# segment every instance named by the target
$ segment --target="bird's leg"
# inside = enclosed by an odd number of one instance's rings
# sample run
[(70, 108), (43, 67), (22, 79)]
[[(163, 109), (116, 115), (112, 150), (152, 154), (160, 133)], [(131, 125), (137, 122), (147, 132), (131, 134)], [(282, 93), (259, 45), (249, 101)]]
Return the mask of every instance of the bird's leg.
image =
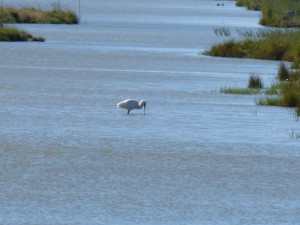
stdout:
[(127, 114), (129, 114), (130, 110), (128, 110)]

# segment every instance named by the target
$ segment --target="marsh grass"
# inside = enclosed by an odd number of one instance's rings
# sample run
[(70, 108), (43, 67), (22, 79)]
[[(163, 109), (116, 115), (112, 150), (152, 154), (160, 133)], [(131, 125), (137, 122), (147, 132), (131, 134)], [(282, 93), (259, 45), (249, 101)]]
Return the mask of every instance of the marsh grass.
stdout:
[[(292, 128), (289, 132), (290, 139), (291, 138), (299, 139), (300, 137), (300, 133), (297, 132), (293, 129)], [(299, 117), (299, 114), (298, 115)]]
[(261, 79), (258, 75), (252, 74), (250, 74), (248, 82), (248, 87), (246, 88), (234, 87), (236, 88), (229, 87), (225, 87), (221, 88), (220, 92), (222, 93), (229, 94), (246, 95), (263, 94), (264, 92), (263, 87), (263, 83)]
[(300, 98), (299, 93), (295, 88), (287, 87), (290, 85), (284, 85), (281, 90), (281, 94), (277, 95), (279, 96), (267, 97), (259, 99), (257, 103), (260, 105), (278, 106), (285, 107), (290, 107), (297, 108), (296, 111), (299, 112), (300, 102)]
[(273, 84), (271, 88), (267, 89), (269, 90), (264, 93), (274, 95), (277, 97), (266, 97), (259, 100), (258, 103), (260, 105), (278, 106), (287, 107), (292, 107), (296, 108), (296, 113), (299, 117), (300, 115), (300, 72), (298, 71), (293, 71), (295, 72), (290, 72), (289, 79), (290, 80), (281, 81), (277, 84)]
[(262, 0), (237, 0), (236, 3), (237, 6), (244, 6), (248, 8), (248, 9), (255, 10), (260, 10), (261, 8)]
[(35, 37), (25, 31), (19, 30), (15, 28), (4, 27), (0, 27), (0, 41), (36, 41), (41, 42), (45, 41), (45, 39), (41, 37)]
[(261, 7), (262, 15), (260, 23), (263, 25), (278, 27), (300, 27), (300, 1), (298, 0), (263, 0), (262, 3)]
[(46, 21), (49, 23), (54, 24), (58, 24), (62, 23), (67, 24), (78, 24), (79, 22), (79, 20), (77, 16), (74, 12), (70, 11), (57, 10), (53, 10), (46, 13)]
[(249, 78), (248, 84), (248, 88), (241, 88), (237, 87), (233, 88), (227, 87), (221, 88), (220, 92), (225, 94), (248, 95), (261, 95), (265, 96), (260, 98), (255, 102), (259, 105), (271, 106), (290, 107), (296, 108), (296, 114), (300, 117), (300, 71), (289, 71), (289, 80), (280, 81), (274, 84), (269, 88), (263, 89), (263, 85), (261, 79), (258, 75), (251, 74)]
[(53, 10), (47, 11), (35, 8), (26, 8), (28, 7), (17, 8), (7, 7), (9, 8), (4, 8), (0, 9), (0, 22), (3, 23), (37, 23), (60, 24), (77, 24), (79, 21), (78, 17), (75, 13), (71, 11), (67, 11), (59, 9), (54, 8)]
[(24, 7), (20, 8), (4, 7), (0, 7), (0, 41), (39, 41), (41, 42), (46, 40), (41, 37), (34, 37), (28, 33), (24, 31), (19, 30), (15, 28), (10, 28), (3, 26), (3, 23), (38, 23), (59, 24), (76, 24), (80, 21), (77, 16), (74, 12), (70, 11), (61, 10), (60, 8), (53, 8), (53, 10), (48, 11), (44, 11), (40, 9), (34, 8), (30, 8)]
[[(264, 90), (264, 94), (271, 95), (258, 100), (257, 104), (262, 105), (292, 107), (296, 107), (296, 114), (300, 117), (300, 33), (299, 29), (262, 29), (256, 32), (248, 31), (238, 31), (239, 37), (236, 39), (232, 38), (223, 43), (213, 46), (210, 50), (205, 52), (206, 55), (226, 57), (249, 58), (273, 60), (286, 61), (292, 62), (292, 69), (289, 70), (283, 62), (279, 66), (277, 77), (279, 83), (273, 85), (269, 88)], [(237, 0), (236, 4), (239, 6), (247, 6), (248, 8), (259, 9), (254, 6), (258, 4), (262, 11), (261, 24), (276, 27), (300, 27), (300, 0)]]
[(267, 97), (259, 99), (256, 101), (257, 105), (268, 106), (281, 106), (282, 104), (282, 99), (281, 99), (278, 97)]
[(259, 89), (263, 88), (263, 84), (262, 80), (258, 75), (252, 74), (251, 74), (248, 81), (248, 88), (251, 89)]
[(225, 94), (229, 94), (244, 95), (250, 95), (261, 94), (262, 92), (262, 90), (260, 89), (249, 88), (245, 88), (235, 87), (236, 88), (228, 87), (224, 87), (220, 89), (220, 92)]
[(236, 5), (241, 6), (247, 7), (248, 9), (255, 10), (261, 10), (262, 14), (260, 22), (263, 25), (275, 27), (300, 27), (300, 0), (237, 0)]
[(277, 95), (277, 96), (279, 95), (281, 91), (280, 91), (282, 87), (282, 84), (280, 83), (273, 83), (273, 85), (270, 85), (272, 86), (264, 90), (264, 94), (267, 95)]
[(283, 102), (282, 101), (284, 107), (300, 107), (300, 80), (299, 80), (295, 82), (288, 82), (283, 85), (281, 89), (281, 94)]
[(281, 80), (279, 81), (284, 81), (289, 79), (290, 77), (290, 73), (287, 67), (284, 62), (281, 62), (279, 66), (279, 68), (277, 74), (277, 79)]
[(248, 31), (238, 31), (239, 37), (238, 39), (231, 39), (219, 44), (214, 45), (210, 50), (204, 52), (204, 54), (212, 56), (230, 57), (243, 58), (248, 58), (265, 59), (272, 60), (291, 61), (296, 69), (300, 61), (300, 30), (289, 30), (285, 29), (281, 30), (267, 29), (261, 29), (256, 32)]

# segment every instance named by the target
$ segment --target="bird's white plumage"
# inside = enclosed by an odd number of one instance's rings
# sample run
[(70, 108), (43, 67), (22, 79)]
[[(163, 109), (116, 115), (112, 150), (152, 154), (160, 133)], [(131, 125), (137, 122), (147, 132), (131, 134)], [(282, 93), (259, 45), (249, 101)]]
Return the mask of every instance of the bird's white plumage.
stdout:
[(127, 111), (128, 115), (130, 111), (134, 109), (140, 109), (144, 107), (144, 114), (145, 112), (146, 101), (144, 100), (142, 100), (139, 102), (135, 100), (131, 99), (129, 99), (122, 101), (117, 104), (117, 108), (119, 108), (126, 109), (128, 112)]

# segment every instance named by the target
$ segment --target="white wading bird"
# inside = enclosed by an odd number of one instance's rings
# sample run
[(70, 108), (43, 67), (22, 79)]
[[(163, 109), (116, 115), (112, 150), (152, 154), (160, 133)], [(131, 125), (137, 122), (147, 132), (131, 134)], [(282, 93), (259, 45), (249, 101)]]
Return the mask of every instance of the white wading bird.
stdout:
[(145, 113), (146, 101), (144, 100), (142, 100), (139, 102), (136, 101), (131, 99), (129, 99), (122, 101), (117, 104), (117, 108), (127, 109), (125, 110), (127, 110), (127, 114), (129, 114), (129, 112), (133, 109), (142, 109), (140, 108), (144, 107), (144, 115)]

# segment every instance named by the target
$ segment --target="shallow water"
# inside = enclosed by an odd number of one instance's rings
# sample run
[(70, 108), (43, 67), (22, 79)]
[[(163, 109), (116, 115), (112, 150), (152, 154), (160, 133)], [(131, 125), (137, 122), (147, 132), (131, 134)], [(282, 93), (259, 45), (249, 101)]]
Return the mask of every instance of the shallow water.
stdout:
[[(258, 73), (267, 85), (272, 84), (279, 62), (243, 59), (229, 59), (208, 57), (198, 54), (226, 37), (215, 37), (213, 28), (227, 26), (233, 29), (258, 29), (259, 13), (235, 7), (233, 1), (226, 1), (224, 7), (216, 7), (216, 1), (165, 1), (161, 0), (149, 1), (125, 0), (103, 1), (89, 0), (81, 3), (81, 24), (73, 26), (63, 25), (13, 25), (47, 38), (46, 43), (0, 43), (0, 151), (1, 185), (0, 224), (173, 224), (281, 224), (294, 225), (300, 222), (300, 164), (299, 123), (293, 109), (256, 106), (255, 101), (259, 96), (242, 96), (219, 94), (219, 88), (226, 86), (245, 86), (250, 73)], [(129, 114), (115, 107), (118, 102), (127, 98), (147, 99), (146, 115), (140, 110), (133, 111)], [(75, 1), (62, 1), (63, 6), (76, 10), (78, 6)], [(47, 0), (39, 1), (40, 6), (47, 7), (51, 4)], [(12, 0), (10, 4), (21, 4), (16, 0)]]

